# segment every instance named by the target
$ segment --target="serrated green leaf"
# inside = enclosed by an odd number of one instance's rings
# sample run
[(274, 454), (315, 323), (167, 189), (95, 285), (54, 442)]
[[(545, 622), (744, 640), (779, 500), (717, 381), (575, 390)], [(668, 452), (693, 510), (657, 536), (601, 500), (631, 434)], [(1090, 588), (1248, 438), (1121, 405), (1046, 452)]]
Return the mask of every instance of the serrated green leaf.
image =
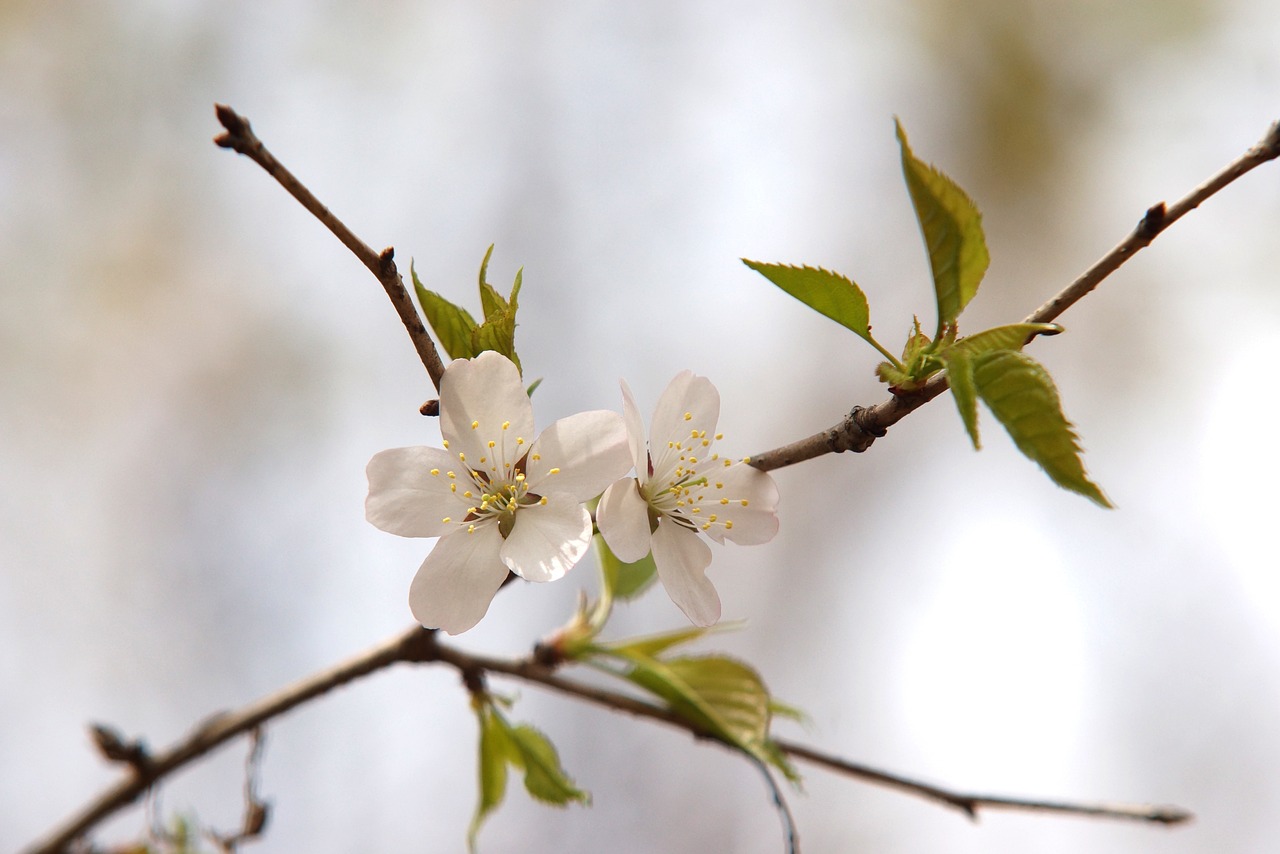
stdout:
[(1021, 452), (1041, 466), (1051, 479), (1061, 487), (1078, 493), (1107, 508), (1112, 506), (1100, 489), (1086, 477), (1078, 437), (1062, 412), (1059, 396), (1051, 377), (1043, 367), (1025, 354), (1008, 350), (997, 350), (975, 359), (973, 374), (977, 393), (1007, 430)]
[(978, 426), (977, 393), (974, 376), (974, 360), (968, 351), (953, 347), (953, 351), (947, 362), (947, 377), (963, 423), (975, 449), (981, 448)]
[(561, 767), (557, 751), (547, 737), (530, 725), (521, 724), (509, 729), (507, 734), (511, 740), (513, 748), (520, 756), (520, 764), (525, 770), (525, 786), (530, 795), (541, 802), (558, 806), (565, 806), (571, 801), (590, 804), (590, 794), (577, 788)]
[(468, 850), (476, 851), (476, 839), (482, 823), (501, 803), (505, 796), (507, 781), (507, 764), (513, 761), (513, 749), (505, 728), (489, 703), (476, 704), (476, 711), (480, 729), (478, 767), (480, 797), (467, 834)]
[(452, 359), (474, 357), (479, 352), (472, 349), (472, 334), (477, 324), (468, 312), (440, 295), (425, 288), (417, 276), (411, 260), (411, 276), (415, 291), (426, 318), (447, 356)]
[(611, 592), (613, 597), (620, 600), (629, 600), (637, 597), (646, 591), (656, 579), (656, 565), (651, 554), (634, 563), (626, 563), (617, 558), (607, 544), (602, 536), (596, 535), (595, 540), (597, 553), (605, 583)]
[(500, 310), (505, 308), (505, 302), (502, 298), (487, 280), (487, 268), (496, 244), (491, 244), (488, 248), (483, 259), (478, 278), (479, 282), (479, 289), (483, 315), (487, 320)]
[(472, 345), (477, 353), (487, 350), (492, 350), (500, 353), (508, 358), (522, 371), (522, 366), (515, 350), (514, 339), (515, 322), (513, 313), (508, 312), (494, 317), (474, 329), (471, 337)]
[(880, 362), (875, 371), (876, 377), (892, 388), (904, 388), (912, 382), (911, 374), (905, 369), (887, 362)]
[(781, 289), (823, 315), (833, 320), (871, 342), (868, 302), (865, 295), (853, 281), (843, 275), (824, 269), (805, 266), (799, 267), (753, 261), (743, 258), (743, 263), (758, 272)]
[(769, 694), (755, 670), (744, 663), (722, 656), (680, 657), (660, 660), (634, 650), (614, 650), (618, 655), (632, 665), (624, 677), (665, 701), (672, 710), (708, 734), (742, 750), (753, 757), (776, 766), (794, 780), (797, 774), (780, 752), (770, 750), (768, 732), (771, 715)]
[[(1016, 323), (992, 328), (960, 339), (948, 350), (964, 350), (971, 358), (996, 350), (1010, 350), (1021, 351), (1027, 340), (1036, 335), (1053, 335), (1064, 331), (1060, 325), (1048, 323)], [(944, 361), (949, 358), (948, 351), (941, 354)]]
[(900, 146), (903, 171), (930, 259), (938, 308), (938, 338), (953, 324), (977, 290), (989, 263), (989, 257), (981, 224), (981, 216), (976, 206), (965, 192), (945, 174), (914, 156), (900, 122), (894, 121)]

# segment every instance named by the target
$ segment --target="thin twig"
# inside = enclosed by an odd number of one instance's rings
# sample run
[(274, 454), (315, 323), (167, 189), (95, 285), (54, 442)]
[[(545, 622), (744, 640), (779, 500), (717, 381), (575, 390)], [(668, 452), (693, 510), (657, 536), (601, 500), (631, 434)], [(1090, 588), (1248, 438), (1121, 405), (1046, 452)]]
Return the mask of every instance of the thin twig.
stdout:
[(250, 122), (227, 105), (215, 104), (215, 113), (226, 132), (213, 139), (218, 146), (236, 151), (257, 163), (339, 239), (381, 283), (404, 325), (421, 360), (438, 391), (444, 365), (420, 318), (394, 261), (394, 249), (389, 247), (378, 253), (358, 237), (275, 158), (251, 129)]
[[(1161, 202), (1149, 208), (1131, 234), (1055, 296), (1026, 318), (1024, 322), (1052, 322), (1171, 225), (1215, 194), (1254, 168), (1280, 156), (1280, 121), (1272, 125), (1263, 139), (1218, 173), (1171, 206)], [(891, 427), (911, 412), (943, 393), (949, 387), (945, 374), (936, 374), (919, 390), (894, 396), (872, 407), (856, 407), (837, 425), (795, 442), (751, 456), (751, 465), (763, 471), (773, 470), (831, 453), (864, 451)]]

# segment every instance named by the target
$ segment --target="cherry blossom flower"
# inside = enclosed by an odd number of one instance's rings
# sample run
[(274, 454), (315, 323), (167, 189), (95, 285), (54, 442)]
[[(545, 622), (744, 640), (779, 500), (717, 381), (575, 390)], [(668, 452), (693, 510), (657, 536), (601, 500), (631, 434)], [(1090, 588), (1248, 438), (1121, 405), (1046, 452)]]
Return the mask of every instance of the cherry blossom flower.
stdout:
[(410, 611), (425, 626), (457, 635), (478, 623), (510, 571), (529, 581), (544, 582), (562, 578), (588, 550), (594, 527), (584, 504), (631, 467), (624, 421), (615, 411), (587, 411), (555, 422), (534, 440), (533, 409), (516, 366), (503, 355), (487, 350), (471, 360), (457, 359), (447, 367), (440, 386), (440, 424), (444, 448), (414, 447), (390, 449), (374, 455), (367, 468), (369, 487), (366, 509), (367, 520), (384, 531), (406, 537), (440, 537), (410, 585)]
[(769, 542), (777, 534), (777, 489), (771, 476), (748, 465), (746, 460), (724, 458), (712, 450), (723, 434), (716, 433), (720, 402), (718, 392), (709, 380), (687, 371), (678, 374), (659, 398), (647, 446), (642, 419), (629, 388), (623, 381), (624, 416), (638, 477), (618, 480), (604, 492), (596, 512), (599, 529), (609, 547), (622, 561), (635, 562), (652, 551), (659, 577), (672, 600), (699, 627), (716, 623), (722, 608), (717, 592), (705, 574), (713, 554), (700, 535), (722, 544), (726, 539), (744, 546)]

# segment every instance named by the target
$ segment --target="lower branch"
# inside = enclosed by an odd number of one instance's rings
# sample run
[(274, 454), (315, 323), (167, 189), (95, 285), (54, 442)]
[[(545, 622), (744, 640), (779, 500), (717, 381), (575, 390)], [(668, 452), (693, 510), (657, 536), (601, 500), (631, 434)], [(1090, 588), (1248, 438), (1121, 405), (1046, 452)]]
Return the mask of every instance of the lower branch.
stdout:
[[(254, 732), (275, 718), (338, 687), (398, 663), (442, 663), (452, 666), (467, 679), (490, 673), (511, 676), (596, 705), (656, 721), (687, 731), (695, 737), (723, 743), (667, 708), (568, 679), (531, 657), (508, 659), (474, 655), (440, 642), (436, 631), (416, 626), (365, 652), (315, 674), (237, 710), (215, 714), (182, 739), (158, 754), (150, 754), (136, 741), (124, 753), (108, 753), (108, 757), (129, 767), (128, 774), (26, 850), (26, 854), (56, 854), (65, 850), (108, 817), (138, 800), (146, 791), (176, 771), (236, 737)], [(873, 784), (886, 786), (953, 807), (974, 818), (981, 809), (996, 808), (1125, 819), (1168, 824), (1190, 820), (1190, 812), (1176, 807), (1055, 802), (960, 793), (845, 760), (799, 744), (779, 740), (774, 743), (788, 755)], [(97, 742), (124, 743), (107, 728), (96, 725)]]

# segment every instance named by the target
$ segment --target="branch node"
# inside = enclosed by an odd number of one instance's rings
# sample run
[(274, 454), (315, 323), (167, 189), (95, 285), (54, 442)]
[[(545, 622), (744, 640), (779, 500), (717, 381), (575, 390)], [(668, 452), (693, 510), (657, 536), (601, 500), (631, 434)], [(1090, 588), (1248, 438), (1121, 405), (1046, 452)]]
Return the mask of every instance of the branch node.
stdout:
[(389, 277), (393, 278), (398, 277), (398, 271), (394, 259), (394, 246), (388, 246), (378, 254), (379, 278), (382, 279)]
[(1165, 227), (1166, 213), (1166, 206), (1165, 202), (1159, 202), (1148, 209), (1141, 220), (1137, 229), (1137, 235), (1146, 240), (1152, 240)]
[(870, 447), (876, 439), (887, 435), (887, 429), (876, 424), (870, 409), (862, 406), (854, 406), (838, 427), (829, 432), (828, 443), (833, 452), (852, 451), (859, 454)]
[(109, 761), (127, 764), (140, 774), (146, 774), (153, 765), (153, 761), (142, 739), (126, 740), (117, 729), (98, 723), (92, 723), (90, 727), (90, 735), (99, 752)]

